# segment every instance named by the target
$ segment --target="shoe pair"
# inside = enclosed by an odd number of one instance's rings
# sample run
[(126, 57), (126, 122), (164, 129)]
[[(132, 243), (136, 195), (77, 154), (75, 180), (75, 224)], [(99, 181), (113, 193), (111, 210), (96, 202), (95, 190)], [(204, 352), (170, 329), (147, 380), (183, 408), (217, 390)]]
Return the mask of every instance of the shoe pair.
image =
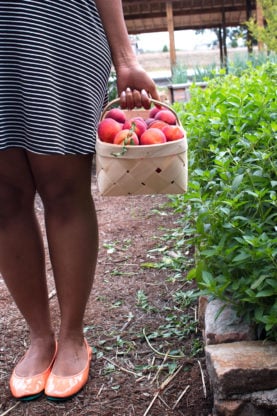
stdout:
[(84, 342), (85, 342), (87, 353), (87, 360), (85, 368), (78, 373), (72, 376), (65, 376), (65, 377), (56, 375), (51, 371), (57, 354), (57, 342), (54, 355), (48, 368), (39, 374), (27, 377), (18, 376), (15, 368), (10, 379), (10, 388), (11, 392), (14, 397), (24, 401), (29, 401), (40, 397), (44, 392), (49, 400), (65, 400), (70, 398), (79, 392), (88, 381), (90, 363), (92, 356), (92, 351), (85, 338)]

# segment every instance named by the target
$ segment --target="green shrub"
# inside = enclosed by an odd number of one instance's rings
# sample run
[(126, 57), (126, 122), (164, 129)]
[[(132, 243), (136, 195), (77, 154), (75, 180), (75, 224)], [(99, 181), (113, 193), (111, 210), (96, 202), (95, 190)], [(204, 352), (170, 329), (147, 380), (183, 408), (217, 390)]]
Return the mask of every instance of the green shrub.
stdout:
[(229, 62), (228, 67), (228, 73), (233, 75), (240, 76), (248, 68), (258, 67), (268, 62), (277, 63), (277, 56), (274, 52), (269, 54), (264, 52), (259, 52), (254, 53), (245, 55), (245, 54), (238, 53), (234, 54), (232, 61)]
[(111, 101), (118, 97), (117, 86), (116, 80), (117, 82), (116, 73), (113, 71), (111, 71), (110, 77), (108, 81), (108, 100)]
[(190, 175), (189, 192), (185, 195), (173, 197), (171, 202), (182, 215), (183, 229), (195, 246), (196, 260), (194, 269), (190, 271), (189, 276), (197, 281), (200, 289), (209, 294), (232, 303), (238, 312), (256, 325), (258, 337), (277, 340), (277, 136), (277, 113), (276, 96), (277, 64), (268, 63), (256, 69), (249, 67), (240, 77), (230, 75), (210, 81), (207, 90), (202, 90), (195, 87), (191, 89), (191, 100), (187, 103), (174, 105), (187, 132), (189, 144), (189, 169)]
[(276, 53), (272, 52), (270, 54), (258, 51), (250, 54), (245, 52), (238, 52), (233, 55), (232, 60), (228, 61), (228, 66), (227, 71), (224, 67), (220, 69), (215, 62), (205, 65), (196, 65), (189, 68), (189, 67), (178, 62), (173, 68), (171, 82), (175, 84), (191, 82), (202, 82), (221, 77), (227, 73), (239, 76), (246, 70), (249, 68), (258, 67), (268, 62), (277, 63), (277, 57)]
[(218, 71), (217, 68), (216, 63), (212, 63), (204, 66), (196, 66), (190, 69), (184, 65), (180, 64), (176, 64), (173, 69), (172, 74), (171, 80), (173, 84), (178, 84), (190, 82), (197, 82), (206, 81), (214, 78), (219, 75), (222, 75), (221, 71)]
[(194, 82), (198, 82), (205, 81), (212, 79), (220, 75), (223, 75), (220, 73), (222, 72), (217, 70), (217, 66), (216, 63), (212, 63), (205, 66), (195, 66), (194, 69), (194, 73), (192, 77), (192, 81)]
[(179, 84), (188, 82), (188, 68), (185, 66), (181, 64), (176, 64), (173, 68), (171, 80), (173, 84)]

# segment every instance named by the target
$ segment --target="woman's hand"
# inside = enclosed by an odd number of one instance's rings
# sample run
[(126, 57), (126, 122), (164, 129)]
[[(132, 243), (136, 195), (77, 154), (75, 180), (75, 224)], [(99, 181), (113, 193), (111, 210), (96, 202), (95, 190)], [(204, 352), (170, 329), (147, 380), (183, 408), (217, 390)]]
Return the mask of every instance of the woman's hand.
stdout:
[(118, 94), (120, 98), (120, 104), (121, 108), (126, 109), (126, 108), (131, 109), (135, 107), (139, 108), (144, 107), (145, 109), (149, 109), (151, 105), (150, 97), (159, 101), (160, 99), (155, 83), (142, 67), (136, 63), (129, 67), (121, 66), (116, 68), (117, 80), (117, 84)]

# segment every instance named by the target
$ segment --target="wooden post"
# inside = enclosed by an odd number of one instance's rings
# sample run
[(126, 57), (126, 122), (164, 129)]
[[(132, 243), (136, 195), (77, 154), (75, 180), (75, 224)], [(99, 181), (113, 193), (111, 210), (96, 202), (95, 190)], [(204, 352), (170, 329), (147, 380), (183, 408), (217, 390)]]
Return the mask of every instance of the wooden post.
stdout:
[[(263, 26), (264, 28), (264, 22), (263, 11), (261, 5), (259, 1), (256, 1), (256, 17), (257, 25), (262, 28)], [(262, 41), (258, 41), (258, 50), (260, 51), (264, 50), (264, 45)]]
[(223, 42), (223, 66), (228, 72), (228, 64), (227, 47), (227, 41), (226, 24), (225, 8), (223, 5), (222, 18), (222, 22), (223, 28), (222, 26)]
[(175, 47), (174, 30), (174, 26), (173, 11), (172, 2), (167, 2), (166, 4), (167, 24), (169, 34), (170, 46), (170, 57), (171, 73), (173, 73), (173, 69), (176, 64), (176, 52)]
[[(248, 29), (247, 32), (247, 42), (248, 52), (249, 54), (253, 53), (253, 38)], [(246, 11), (247, 21), (252, 17), (252, 13), (251, 0), (246, 0)]]
[(225, 67), (224, 66), (224, 59), (223, 44), (222, 31), (222, 27), (219, 27), (218, 32), (219, 45), (220, 55), (220, 60), (221, 68)]

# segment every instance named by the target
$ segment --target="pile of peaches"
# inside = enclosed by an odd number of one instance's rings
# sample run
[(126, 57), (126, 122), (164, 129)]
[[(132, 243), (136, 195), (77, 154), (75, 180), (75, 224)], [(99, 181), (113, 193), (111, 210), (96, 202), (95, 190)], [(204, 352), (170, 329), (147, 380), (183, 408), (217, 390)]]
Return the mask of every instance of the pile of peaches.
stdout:
[(150, 109), (147, 119), (137, 116), (127, 120), (125, 112), (119, 108), (114, 108), (108, 111), (98, 125), (98, 136), (101, 141), (112, 144), (121, 145), (144, 145), (159, 144), (182, 139), (184, 136), (184, 131), (177, 123), (176, 117), (174, 113), (165, 107), (157, 107), (155, 106)]

